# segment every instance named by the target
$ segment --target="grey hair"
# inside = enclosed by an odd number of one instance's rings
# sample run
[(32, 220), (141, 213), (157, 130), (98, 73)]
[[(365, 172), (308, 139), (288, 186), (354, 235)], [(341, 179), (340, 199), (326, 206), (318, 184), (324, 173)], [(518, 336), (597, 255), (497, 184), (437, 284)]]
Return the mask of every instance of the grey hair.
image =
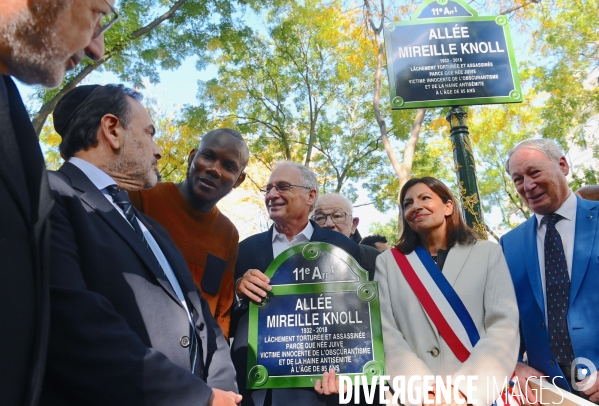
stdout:
[(564, 155), (564, 154), (560, 147), (553, 141), (548, 139), (538, 138), (533, 138), (522, 141), (514, 146), (508, 153), (507, 158), (505, 165), (505, 170), (509, 175), (509, 164), (511, 157), (518, 149), (523, 148), (527, 148), (539, 151), (552, 161), (559, 165), (560, 160)]
[(297, 163), (288, 161), (283, 161), (285, 162), (280, 162), (275, 165), (275, 169), (281, 167), (288, 166), (296, 168), (300, 173), (300, 175), (303, 185), (309, 188), (316, 191), (316, 198), (318, 198), (319, 192), (319, 187), (318, 182), (316, 176), (312, 170), (305, 166)]
[(349, 208), (350, 212), (349, 214), (353, 214), (353, 204), (348, 198), (343, 195), (339, 193), (330, 192), (323, 195), (319, 197), (316, 203), (316, 207), (317, 206), (319, 201), (320, 201), (324, 198), (330, 196), (334, 196), (339, 198), (346, 203), (346, 204)]

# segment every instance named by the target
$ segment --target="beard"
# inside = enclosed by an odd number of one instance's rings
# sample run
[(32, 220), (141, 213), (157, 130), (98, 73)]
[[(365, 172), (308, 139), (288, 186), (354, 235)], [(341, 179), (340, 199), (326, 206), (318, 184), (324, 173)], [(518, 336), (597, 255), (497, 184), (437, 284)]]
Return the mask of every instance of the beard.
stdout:
[(117, 155), (108, 167), (108, 174), (114, 178), (118, 178), (120, 181), (129, 185), (129, 190), (148, 189), (155, 186), (160, 176), (157, 165), (158, 161), (155, 157), (149, 158), (143, 155), (140, 151), (144, 151), (143, 146), (133, 140), (124, 139), (122, 148), (117, 153)]
[(66, 64), (70, 56), (67, 52), (62, 40), (57, 34), (57, 27), (61, 17), (61, 13), (71, 1), (61, 1), (45, 0), (29, 6), (26, 10), (0, 27), (0, 43), (6, 44), (11, 51), (7, 61), (3, 61), (9, 69), (11, 74), (21, 81), (28, 84), (39, 84), (51, 88), (59, 86), (63, 80), (66, 69)]

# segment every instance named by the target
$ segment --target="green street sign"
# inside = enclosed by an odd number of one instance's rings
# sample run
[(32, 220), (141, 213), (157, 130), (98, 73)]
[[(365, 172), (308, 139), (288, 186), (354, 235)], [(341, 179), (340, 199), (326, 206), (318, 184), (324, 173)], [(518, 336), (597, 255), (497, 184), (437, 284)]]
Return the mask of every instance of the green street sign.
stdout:
[(374, 376), (385, 375), (384, 354), (378, 288), (378, 283), (368, 281), (368, 275), (348, 253), (338, 247), (325, 243), (305, 243), (287, 249), (274, 260), (265, 273), (270, 279), (272, 290), (261, 305), (250, 304), (248, 340), (248, 389), (310, 387), (330, 368), (334, 368), (339, 374), (352, 377), (365, 375), (369, 384)]
[(503, 16), (480, 17), (469, 5), (459, 0), (427, 0), (416, 11), (412, 20), (388, 23), (384, 31), (392, 109), (406, 109), (462, 105), (514, 103), (523, 101), (507, 18)]

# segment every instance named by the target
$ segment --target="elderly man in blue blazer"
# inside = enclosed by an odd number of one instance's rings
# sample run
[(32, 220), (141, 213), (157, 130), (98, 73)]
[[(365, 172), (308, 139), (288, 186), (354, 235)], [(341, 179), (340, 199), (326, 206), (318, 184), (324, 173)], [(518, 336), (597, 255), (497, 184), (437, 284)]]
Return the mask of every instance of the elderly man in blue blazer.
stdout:
[(265, 203), (274, 225), (267, 231), (250, 237), (240, 243), (235, 272), (237, 303), (233, 312), (232, 330), (236, 330), (232, 350), (240, 392), (243, 396), (242, 404), (248, 406), (339, 405), (334, 373), (325, 373), (322, 382), (318, 381), (315, 388), (252, 390), (246, 389), (248, 338), (248, 299), (259, 303), (271, 288), (268, 279), (264, 273), (275, 257), (288, 248), (298, 244), (311, 241), (326, 242), (342, 248), (359, 261), (360, 253), (359, 246), (341, 233), (321, 228), (315, 222), (309, 221), (309, 215), (318, 197), (318, 184), (314, 173), (305, 166), (289, 162), (284, 162), (277, 165), (271, 175), (267, 186), (262, 190), (265, 194)]
[[(566, 177), (569, 172), (569, 166), (560, 148), (552, 141), (544, 139), (530, 139), (520, 143), (509, 153), (506, 168), (519, 194), (534, 214), (527, 221), (505, 235), (501, 241), (515, 287), (520, 312), (522, 337), (521, 356), (526, 352), (528, 366), (519, 361), (516, 370), (521, 384), (529, 376), (545, 376), (561, 388), (569, 390), (594, 402), (599, 401), (599, 379), (594, 384), (577, 381), (599, 364), (599, 207), (597, 203), (581, 199), (570, 190)], [(534, 397), (528, 388), (529, 400)]]

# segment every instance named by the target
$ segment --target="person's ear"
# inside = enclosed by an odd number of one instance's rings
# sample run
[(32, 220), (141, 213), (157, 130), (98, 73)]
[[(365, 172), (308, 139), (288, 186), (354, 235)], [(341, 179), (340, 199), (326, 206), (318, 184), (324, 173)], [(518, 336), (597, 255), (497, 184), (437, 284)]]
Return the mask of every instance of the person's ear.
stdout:
[(237, 179), (233, 186), (233, 188), (237, 188), (241, 183), (243, 183), (246, 177), (246, 174), (243, 170)]
[(124, 134), (123, 133), (123, 128), (119, 120), (115, 115), (111, 114), (106, 114), (101, 118), (99, 127), (97, 133), (97, 139), (100, 143), (100, 138), (108, 143), (109, 146), (114, 150), (118, 150), (122, 147)]
[(313, 206), (317, 199), (317, 191), (312, 189), (312, 190), (309, 191), (308, 205), (311, 207)]
[(353, 235), (357, 228), (359, 223), (359, 217), (353, 217), (352, 220), (352, 226), (351, 230), (350, 235)]
[(569, 166), (567, 161), (565, 157), (563, 155), (560, 159), (559, 164), (561, 170), (564, 174), (566, 177), (569, 173)]
[(454, 200), (449, 199), (445, 204), (445, 216), (451, 216), (453, 213), (454, 208), (453, 201)]
[(197, 152), (197, 151), (195, 148), (191, 150), (188, 156), (188, 167), (192, 165), (193, 160)]

